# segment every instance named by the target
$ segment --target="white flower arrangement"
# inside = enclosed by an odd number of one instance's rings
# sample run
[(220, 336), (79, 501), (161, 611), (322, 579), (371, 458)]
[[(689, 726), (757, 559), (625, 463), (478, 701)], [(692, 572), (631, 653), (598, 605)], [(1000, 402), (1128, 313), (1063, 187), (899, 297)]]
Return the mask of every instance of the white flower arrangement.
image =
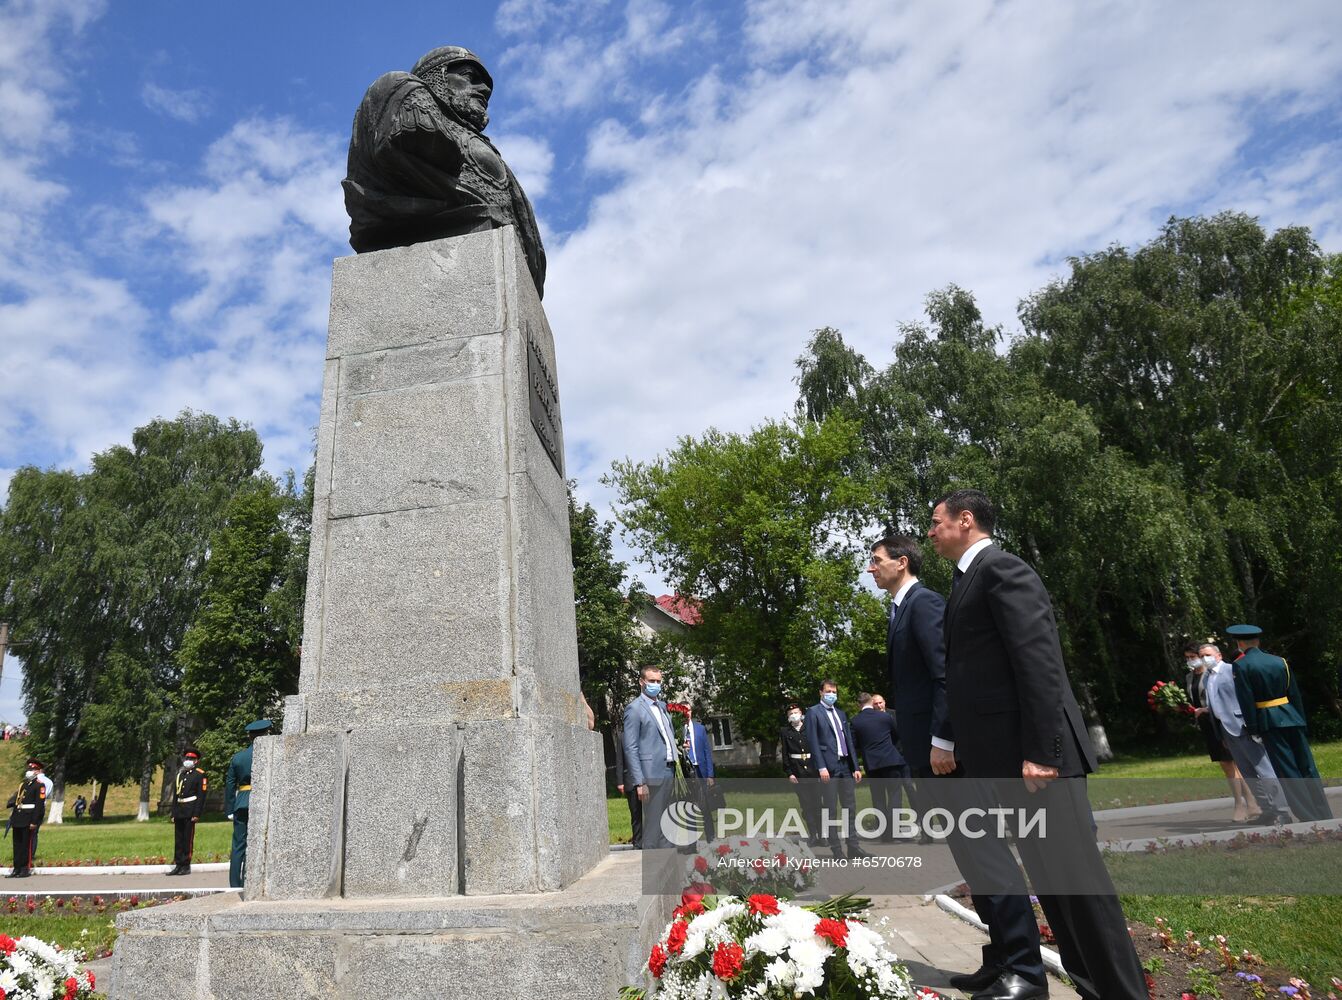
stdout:
[(870, 902), (843, 898), (808, 909), (765, 894), (752, 894), (747, 900), (686, 895), (659, 942), (653, 947), (646, 968), (648, 980), (644, 987), (625, 987), (620, 994), (626, 1000), (692, 1000), (751, 998), (758, 1000), (785, 1000), (821, 994), (833, 1000), (931, 1000), (939, 994), (913, 986), (907, 972), (881, 935), (853, 916)]
[(25, 936), (16, 940), (0, 934), (0, 1000), (84, 1000), (93, 996), (96, 976), (90, 971), (80, 969), (82, 954), (63, 950), (35, 937)]

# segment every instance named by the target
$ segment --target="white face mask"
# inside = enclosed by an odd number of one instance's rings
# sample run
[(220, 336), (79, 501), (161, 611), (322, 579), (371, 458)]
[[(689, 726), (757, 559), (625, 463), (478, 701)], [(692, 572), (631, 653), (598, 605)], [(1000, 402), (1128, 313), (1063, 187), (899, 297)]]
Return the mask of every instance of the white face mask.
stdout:
[(802, 716), (799, 714), (793, 714), (788, 717), (789, 723), (799, 729), (802, 721)]
[(192, 759), (186, 759), (183, 764), (184, 769), (194, 769), (196, 765), (196, 761)]
[(29, 769), (31, 770), (26, 770), (24, 774), (25, 780), (32, 780), (36, 775), (36, 771)]
[(1219, 661), (1215, 656), (1205, 655), (1200, 659), (1204, 665), (1209, 668), (1215, 666)]
[(1187, 669), (1191, 671), (1199, 669), (1202, 665), (1202, 661), (1199, 659), (1185, 661)]

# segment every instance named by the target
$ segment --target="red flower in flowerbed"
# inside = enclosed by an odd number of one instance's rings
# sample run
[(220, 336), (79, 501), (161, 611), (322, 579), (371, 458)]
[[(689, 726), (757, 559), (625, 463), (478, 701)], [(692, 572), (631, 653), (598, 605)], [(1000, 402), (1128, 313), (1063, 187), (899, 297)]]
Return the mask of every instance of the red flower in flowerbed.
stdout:
[(846, 922), (827, 918), (819, 920), (815, 928), (816, 935), (827, 940), (836, 947), (845, 947), (848, 934), (848, 928)]
[(714, 954), (712, 964), (712, 971), (717, 978), (724, 981), (729, 981), (739, 975), (744, 963), (744, 951), (741, 945), (734, 942), (719, 944)]
[(1056, 940), (1055, 935), (1047, 923), (1039, 923), (1039, 932), (1041, 940), (1045, 943), (1053, 944)]

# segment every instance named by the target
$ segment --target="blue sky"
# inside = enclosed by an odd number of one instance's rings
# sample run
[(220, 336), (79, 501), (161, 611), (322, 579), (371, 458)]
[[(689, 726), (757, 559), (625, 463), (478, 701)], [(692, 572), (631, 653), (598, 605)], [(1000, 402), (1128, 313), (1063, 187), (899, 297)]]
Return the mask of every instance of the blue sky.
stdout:
[[(812, 328), (832, 324), (879, 364), (928, 292), (953, 281), (975, 292), (989, 320), (1014, 328), (1017, 301), (1061, 272), (1069, 254), (1148, 239), (1168, 215), (1244, 209), (1271, 226), (1309, 224), (1325, 249), (1342, 250), (1342, 6), (1333, 2), (899, 3), (888, 0), (758, 0), (669, 4), (654, 0), (516, 0), (477, 4), (325, 2), (174, 4), (158, 0), (0, 0), (0, 491), (20, 465), (78, 467), (149, 419), (191, 407), (254, 423), (273, 471), (307, 467), (316, 418), (332, 257), (349, 252), (340, 189), (350, 118), (366, 85), (440, 44), (466, 44), (482, 55), (496, 80), (490, 130), (534, 200), (551, 261), (545, 302), (557, 342), (569, 469), (586, 497), (605, 505), (598, 478), (616, 458), (648, 458), (709, 425), (739, 431), (791, 407), (793, 363)], [(8, 660), (0, 686), (0, 718), (17, 718), (17, 664)]]

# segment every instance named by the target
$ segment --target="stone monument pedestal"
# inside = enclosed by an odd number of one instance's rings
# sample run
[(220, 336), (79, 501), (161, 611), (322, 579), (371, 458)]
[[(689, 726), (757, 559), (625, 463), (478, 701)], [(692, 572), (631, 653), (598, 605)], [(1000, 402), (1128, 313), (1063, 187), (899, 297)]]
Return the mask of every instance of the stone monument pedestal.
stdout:
[(114, 982), (117, 998), (408, 997), (607, 997), (638, 970), (665, 909), (640, 893), (638, 856), (609, 859), (602, 740), (587, 729), (580, 696), (562, 432), (552, 336), (511, 227), (337, 259), (323, 390), (299, 694), (286, 701), (282, 734), (255, 742), (244, 900), (204, 900), (120, 916)]

